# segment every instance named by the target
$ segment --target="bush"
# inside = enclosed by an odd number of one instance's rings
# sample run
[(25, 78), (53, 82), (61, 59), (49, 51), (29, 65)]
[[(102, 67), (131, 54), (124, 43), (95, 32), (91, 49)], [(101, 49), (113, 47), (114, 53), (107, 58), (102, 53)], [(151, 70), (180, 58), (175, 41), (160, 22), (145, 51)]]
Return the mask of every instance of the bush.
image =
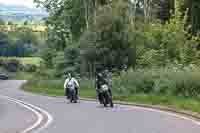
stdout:
[(37, 68), (37, 66), (35, 65), (29, 64), (25, 64), (27, 65), (19, 65), (21, 66), (20, 69), (21, 70), (25, 72), (36, 72)]
[[(200, 98), (200, 73), (199, 68), (192, 66), (185, 67), (179, 66), (181, 67), (168, 66), (170, 67), (162, 68), (142, 69), (138, 69), (138, 70), (121, 73), (121, 75), (119, 76), (114, 76), (113, 79), (113, 88), (112, 88), (114, 96), (128, 96), (141, 94), (150, 95), (174, 96), (189, 97)], [(79, 79), (82, 92), (82, 93), (86, 93), (84, 91), (95, 93), (95, 81), (92, 79), (87, 79), (80, 78), (82, 79)], [(54, 82), (51, 82), (45, 81), (52, 90), (55, 85), (61, 87), (62, 90), (64, 81), (62, 80), (58, 80), (54, 86)], [(43, 85), (45, 85), (44, 81), (37, 81), (39, 82)], [(49, 80), (51, 78), (47, 76)], [(50, 75), (52, 74), (48, 74), (46, 75)], [(50, 72), (52, 71), (47, 71)]]
[(56, 51), (52, 49), (48, 48), (44, 49), (46, 50), (43, 50), (41, 57), (43, 60), (43, 62), (47, 68), (53, 68), (54, 67), (53, 60), (53, 59), (56, 55)]
[(2, 65), (7, 71), (12, 72), (17, 72), (18, 68), (19, 68), (20, 62), (18, 60), (14, 59), (9, 59), (11, 60), (4, 60), (2, 64)]
[(4, 59), (0, 58), (0, 66), (3, 66), (4, 63)]
[(42, 81), (43, 80), (45, 79), (46, 80), (55, 79), (54, 73), (55, 75), (55, 70), (51, 69), (48, 69), (42, 66), (38, 69), (37, 70), (35, 74), (38, 80), (39, 77)]
[(144, 70), (137, 70), (133, 72), (129, 72), (124, 74), (119, 77), (115, 77), (113, 80), (113, 88), (116, 93), (121, 94), (127, 94), (131, 95), (136, 94), (146, 94), (167, 95), (179, 96), (190, 97), (199, 97), (200, 95), (200, 85), (199, 81), (200, 79), (200, 75), (199, 68), (183, 67), (184, 68), (173, 67), (170, 67), (166, 68), (159, 68)]

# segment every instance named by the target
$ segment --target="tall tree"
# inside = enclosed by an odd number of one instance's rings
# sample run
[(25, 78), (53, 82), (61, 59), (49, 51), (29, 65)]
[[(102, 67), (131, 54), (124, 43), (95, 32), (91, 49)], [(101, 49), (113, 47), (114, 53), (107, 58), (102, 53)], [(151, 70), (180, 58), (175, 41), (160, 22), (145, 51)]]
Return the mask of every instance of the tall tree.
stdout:
[(95, 12), (97, 7), (97, 3), (96, 0), (74, 0), (76, 1), (68, 0), (47, 0), (43, 1), (37, 0), (36, 1), (46, 8), (49, 13), (49, 16), (47, 20), (47, 24), (49, 28), (49, 35), (52, 36), (48, 38), (55, 38), (50, 41), (51, 43), (54, 39), (54, 44), (56, 44), (58, 48), (59, 49), (63, 49), (66, 47), (67, 43), (72, 43), (73, 41), (77, 41), (82, 33), (87, 29), (88, 29), (91, 24), (92, 22), (93, 24), (93, 17), (96, 13)]

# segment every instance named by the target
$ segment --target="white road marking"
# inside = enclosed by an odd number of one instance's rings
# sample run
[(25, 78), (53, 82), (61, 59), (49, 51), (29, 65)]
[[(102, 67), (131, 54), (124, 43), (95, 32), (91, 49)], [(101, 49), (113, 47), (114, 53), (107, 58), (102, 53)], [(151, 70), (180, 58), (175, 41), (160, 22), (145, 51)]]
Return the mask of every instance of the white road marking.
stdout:
[[(19, 100), (6, 96), (4, 96), (0, 95), (2, 97), (12, 102), (14, 102), (31, 111), (37, 116), (37, 120), (35, 124), (34, 122), (34, 124), (23, 131), (19, 133), (27, 133), (36, 128), (40, 126), (41, 123), (44, 118), (42, 114), (43, 113), (44, 114), (47, 116), (47, 121), (44, 126), (41, 127), (34, 132), (38, 132), (36, 133), (41, 132), (39, 131), (43, 130), (49, 126), (52, 122), (53, 121), (53, 117), (46, 111), (38, 107), (28, 103), (22, 102), (24, 101)], [(40, 113), (41, 111), (42, 113)]]

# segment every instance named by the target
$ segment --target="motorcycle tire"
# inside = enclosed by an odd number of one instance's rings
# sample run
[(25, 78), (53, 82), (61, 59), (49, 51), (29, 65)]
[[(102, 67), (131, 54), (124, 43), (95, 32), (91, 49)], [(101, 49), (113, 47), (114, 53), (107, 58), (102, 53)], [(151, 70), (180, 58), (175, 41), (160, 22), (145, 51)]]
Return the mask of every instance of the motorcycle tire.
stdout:
[(76, 92), (74, 91), (70, 91), (69, 95), (70, 93), (70, 102), (72, 103), (74, 103), (72, 102), (77, 103), (76, 94)]
[(108, 107), (107, 106), (109, 103), (109, 98), (107, 92), (104, 92), (103, 95), (103, 99), (104, 107)]
[(109, 92), (106, 92), (105, 95), (106, 103), (111, 105), (110, 106), (112, 109), (114, 106), (112, 99), (112, 97)]

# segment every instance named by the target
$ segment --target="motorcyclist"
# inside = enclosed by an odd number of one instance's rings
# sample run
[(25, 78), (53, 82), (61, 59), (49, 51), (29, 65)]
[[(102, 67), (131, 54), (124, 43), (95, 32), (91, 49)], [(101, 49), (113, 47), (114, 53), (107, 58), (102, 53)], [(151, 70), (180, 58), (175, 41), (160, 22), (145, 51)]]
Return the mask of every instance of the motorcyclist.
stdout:
[(79, 84), (76, 78), (73, 77), (71, 73), (69, 73), (67, 78), (64, 83), (64, 87), (65, 97), (66, 95), (68, 100), (70, 98), (69, 93), (69, 86), (68, 88), (69, 85), (73, 87), (75, 89), (76, 93), (77, 100), (78, 99), (79, 85)]
[(108, 90), (111, 96), (112, 96), (112, 90), (111, 92), (112, 84), (112, 77), (111, 73), (107, 70), (106, 70), (102, 72), (98, 72), (97, 74), (96, 81), (97, 97), (101, 104), (102, 104), (102, 100), (101, 96), (99, 92), (100, 92), (101, 86), (105, 84), (108, 85), (108, 89), (110, 90)]

